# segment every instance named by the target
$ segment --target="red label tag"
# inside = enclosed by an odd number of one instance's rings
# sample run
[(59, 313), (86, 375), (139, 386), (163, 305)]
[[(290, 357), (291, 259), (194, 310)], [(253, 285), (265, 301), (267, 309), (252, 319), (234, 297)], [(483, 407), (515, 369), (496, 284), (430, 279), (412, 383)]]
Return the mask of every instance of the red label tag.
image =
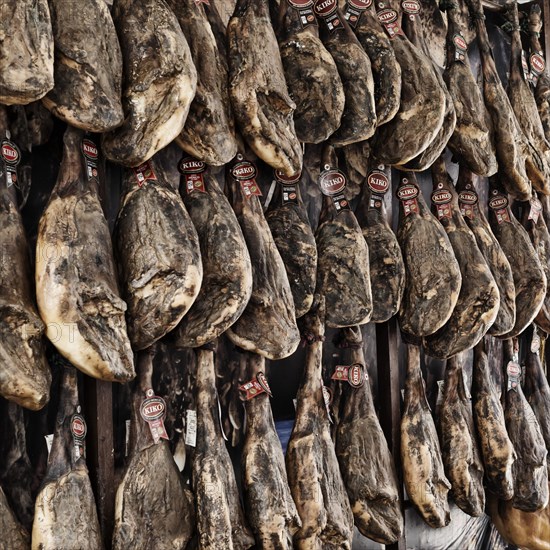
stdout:
[(542, 211), (542, 203), (535, 197), (533, 197), (530, 201), (530, 209), (528, 217), (529, 220), (533, 220), (534, 224), (537, 224), (539, 218)]
[(452, 218), (452, 214), (450, 205), (448, 204), (444, 204), (446, 205), (436, 205), (436, 214), (438, 219), (441, 220), (446, 218), (448, 219)]
[(333, 196), (339, 194), (345, 189), (347, 181), (345, 176), (340, 170), (326, 170), (321, 173), (319, 179), (319, 185), (323, 194), (327, 196)]
[(146, 162), (137, 167), (133, 168), (134, 173), (139, 187), (142, 187), (146, 182), (150, 182), (157, 181), (156, 173), (155, 174), (149, 161)]
[(83, 139), (81, 145), (83, 154), (87, 158), (91, 160), (98, 160), (98, 149), (94, 142), (89, 139)]
[(338, 14), (337, 7), (338, 7), (337, 0), (316, 0), (314, 6), (314, 11), (317, 16), (322, 18), (327, 26), (328, 30), (332, 32), (342, 28), (342, 23)]
[(152, 389), (148, 389), (146, 392), (146, 397), (142, 403), (140, 409), (141, 418), (148, 423), (155, 444), (159, 443), (160, 439), (164, 439), (168, 440), (169, 438), (164, 425), (164, 419), (166, 415), (166, 405), (164, 399), (158, 396), (155, 396)]
[(265, 376), (261, 371), (254, 379), (238, 387), (240, 391), (244, 392), (244, 400), (248, 401), (249, 400), (262, 394), (265, 393), (272, 397), (272, 394), (269, 385)]
[(458, 197), (460, 209), (463, 216), (473, 220), (475, 217), (475, 206), (478, 202), (478, 198), (477, 193), (473, 190), (468, 189), (461, 192)]
[(336, 366), (331, 379), (341, 381), (348, 382), (352, 387), (357, 388), (362, 387), (367, 377), (366, 372), (363, 365), (358, 363), (350, 366)]
[(543, 57), (540, 53), (533, 53), (530, 57), (530, 64), (532, 72), (539, 76), (544, 72), (545, 68), (545, 61)]
[(509, 202), (507, 197), (496, 192), (493, 197), (489, 201), (489, 207), (494, 211), (498, 224), (506, 223), (510, 223), (511, 221), (510, 215), (508, 211), (508, 206)]
[(255, 178), (257, 175), (257, 170), (255, 166), (251, 161), (243, 160), (234, 165), (231, 169), (231, 174), (236, 180), (240, 182), (242, 191), (246, 199), (249, 199), (253, 196), (262, 196), (261, 190), (256, 182)]
[(404, 12), (411, 15), (415, 15), (420, 13), (421, 6), (420, 5), (416, 0), (403, 0), (401, 4), (401, 6)]
[(0, 153), (5, 166), (6, 178), (6, 183), (7, 189), (18, 182), (17, 170), (17, 166), (20, 162), (21, 156), (19, 149), (15, 143), (7, 139), (4, 139), (1, 144)]
[(81, 151), (83, 155), (86, 174), (87, 176), (87, 180), (90, 181), (98, 178), (98, 169), (99, 151), (97, 146), (92, 140), (88, 138), (84, 138), (81, 142)]
[(463, 63), (465, 62), (467, 49), (468, 48), (465, 38), (459, 33), (457, 33), (453, 36), (454, 56), (455, 61), (459, 61)]
[(261, 191), (255, 180), (241, 180), (240, 182), (243, 193), (247, 200), (253, 196), (262, 196)]
[(319, 185), (323, 194), (332, 198), (333, 203), (338, 214), (345, 210), (350, 210), (349, 203), (345, 196), (344, 191), (347, 182), (346, 177), (340, 170), (329, 169), (322, 172), (319, 177)]
[(372, 4), (372, 0), (348, 0), (344, 16), (345, 18), (354, 29), (357, 25), (363, 12), (370, 8)]
[(437, 190), (432, 192), (431, 199), (433, 203), (436, 207), (436, 213), (439, 220), (452, 217), (451, 205), (452, 195), (450, 191), (441, 188)]
[(519, 384), (519, 378), (521, 374), (521, 368), (519, 364), (514, 361), (510, 361), (507, 366), (506, 369), (508, 380), (507, 389), (516, 391)]
[(294, 8), (299, 9), (313, 6), (314, 2), (314, 0), (287, 0), (289, 5)]
[(382, 195), (386, 194), (389, 189), (390, 184), (387, 175), (383, 172), (378, 170), (374, 170), (369, 173), (367, 180), (367, 184), (369, 188), (372, 192), (377, 194)]
[(87, 428), (86, 423), (83, 417), (78, 414), (73, 414), (71, 421), (71, 431), (75, 439), (84, 439), (87, 432)]
[(178, 169), (180, 173), (184, 178), (185, 182), (185, 186), (187, 194), (194, 192), (192, 191), (206, 192), (205, 184), (203, 174), (206, 170), (206, 164), (202, 161), (195, 159), (192, 157), (183, 157), (178, 164)]
[(413, 213), (419, 213), (419, 208), (417, 198), (420, 192), (418, 187), (414, 184), (409, 183), (407, 178), (403, 178), (400, 186), (397, 191), (397, 196), (400, 201), (403, 208), (404, 215), (407, 216)]
[(85, 458), (85, 439), (87, 432), (87, 426), (84, 417), (80, 413), (80, 405), (77, 408), (77, 413), (73, 414), (70, 421), (70, 428), (73, 441), (74, 459), (78, 460), (81, 458)]
[[(389, 8), (381, 8), (377, 13), (379, 21), (384, 27), (390, 39), (392, 39), (399, 35), (404, 35), (404, 34), (397, 21), (398, 17), (398, 13), (394, 10)], [(379, 4), (382, 6), (385, 4)]]
[(1, 147), (1, 152), (2, 158), (6, 164), (14, 165), (18, 165), (20, 161), (20, 153), (18, 148), (16, 144), (6, 139), (3, 139)]

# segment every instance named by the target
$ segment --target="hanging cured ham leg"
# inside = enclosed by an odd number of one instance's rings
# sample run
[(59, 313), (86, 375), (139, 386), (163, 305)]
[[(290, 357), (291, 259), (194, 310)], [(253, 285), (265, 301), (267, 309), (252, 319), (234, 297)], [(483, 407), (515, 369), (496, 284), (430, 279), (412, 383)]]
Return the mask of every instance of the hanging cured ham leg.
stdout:
[(265, 375), (265, 359), (258, 355), (244, 351), (241, 360), (245, 361), (248, 384), (252, 384), (255, 390), (254, 395), (244, 388), (247, 425), (241, 462), (243, 474), (244, 497), (248, 519), (254, 532), (257, 544), (262, 549), (292, 550), (293, 536), (302, 524), (290, 492), (281, 445), (275, 428), (269, 399), (270, 395), (266, 392), (258, 394), (256, 388), (268, 388)]
[(254, 545), (254, 538), (247, 524), (241, 505), (233, 467), (222, 435), (218, 409), (218, 402), (215, 382), (214, 353), (211, 349), (199, 348), (196, 352), (195, 402), (197, 413), (197, 443), (192, 459), (192, 483), (196, 501), (198, 543), (200, 550), (245, 550)]
[(95, 500), (88, 474), (85, 456), (85, 442), (86, 426), (84, 418), (80, 413), (77, 379), (77, 371), (71, 366), (62, 361), (63, 369), (59, 408), (57, 414), (53, 443), (48, 460), (48, 468), (35, 504), (35, 514), (32, 533), (32, 550), (53, 549), (76, 550), (101, 550), (103, 546)]
[(155, 421), (166, 407), (165, 401), (153, 395), (152, 380), (154, 347), (139, 353), (137, 364), (138, 378), (134, 385), (132, 401), (132, 414), (130, 440), (130, 460), (121, 483), (117, 489), (115, 508), (115, 524), (113, 536), (113, 550), (121, 550), (132, 548), (160, 548), (181, 549), (185, 548), (193, 533), (195, 526), (195, 517), (193, 497), (189, 489), (184, 486), (182, 477), (169, 449), (168, 442), (163, 439), (162, 428), (154, 425)]
[(335, 447), (342, 475), (352, 509), (356, 526), (363, 535), (382, 544), (388, 545), (397, 541), (403, 530), (403, 516), (400, 504), (395, 466), (375, 409), (363, 351), (363, 345), (360, 327), (352, 327), (341, 330), (340, 345), (350, 350), (348, 354), (349, 360), (348, 380), (342, 382), (341, 411), (336, 431)]
[(120, 297), (118, 287), (109, 228), (100, 203), (98, 193), (97, 165), (98, 151), (96, 144), (84, 136), (82, 132), (69, 127), (64, 135), (64, 152), (57, 182), (39, 224), (36, 254), (36, 289), (39, 312), (47, 327), (46, 334), (63, 356), (88, 375), (105, 380), (124, 382), (134, 377), (133, 354), (128, 337), (125, 318), (126, 304)]
[(311, 311), (301, 319), (303, 336), (308, 344), (305, 367), (302, 380), (297, 396), (296, 418), (287, 449), (286, 464), (291, 491), (302, 521), (302, 526), (295, 536), (295, 547), (301, 550), (316, 549), (325, 544), (330, 548), (350, 549), (353, 526), (353, 517), (346, 491), (340, 472), (334, 446), (331, 439), (329, 420), (323, 396), (322, 367), (322, 354), (324, 330), (323, 315), (324, 303), (319, 307), (315, 302)]
[(423, 519), (431, 527), (436, 528), (448, 525), (450, 521), (450, 511), (447, 499), (451, 486), (445, 474), (438, 437), (425, 392), (425, 386), (420, 366), (420, 347), (412, 344), (407, 344), (407, 376), (405, 384), (405, 401), (401, 424), (401, 456), (403, 467), (404, 481), (408, 496)]

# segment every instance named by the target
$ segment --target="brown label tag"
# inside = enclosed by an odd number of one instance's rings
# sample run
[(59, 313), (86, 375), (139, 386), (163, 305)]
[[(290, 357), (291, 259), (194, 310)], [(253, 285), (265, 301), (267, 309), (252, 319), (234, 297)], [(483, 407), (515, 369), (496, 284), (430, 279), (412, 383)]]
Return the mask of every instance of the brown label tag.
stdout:
[(160, 439), (164, 439), (168, 440), (169, 438), (164, 425), (164, 419), (166, 415), (166, 405), (164, 399), (158, 396), (155, 396), (152, 389), (148, 389), (146, 392), (146, 397), (140, 407), (140, 414), (143, 420), (148, 423), (155, 444), (159, 443)]
[(145, 183), (157, 181), (157, 177), (153, 170), (150, 162), (146, 160), (146, 162), (137, 167), (133, 168), (134, 173), (139, 187), (142, 187)]
[(324, 170), (319, 177), (319, 185), (323, 194), (327, 196), (334, 196), (340, 194), (345, 189), (347, 181), (345, 176), (340, 170)]
[(178, 165), (178, 169), (185, 182), (185, 188), (188, 195), (194, 191), (206, 192), (205, 184), (203, 175), (206, 170), (206, 164), (202, 161), (201, 161), (189, 156), (181, 159)]
[(265, 376), (261, 371), (255, 378), (248, 382), (240, 386), (239, 385), (239, 390), (244, 393), (243, 400), (247, 401), (252, 399), (257, 396), (265, 393), (272, 397), (272, 394), (269, 385)]
[(296, 174), (290, 177), (286, 176), (276, 169), (274, 172), (276, 182), (282, 186), (282, 204), (298, 204), (297, 186), (299, 181), (301, 177), (301, 173)]
[(317, 21), (315, 15), (313, 11), (314, 0), (287, 0), (288, 4), (299, 12), (300, 23), (303, 29), (311, 25), (317, 26)]
[(345, 18), (354, 29), (357, 25), (362, 15), (365, 11), (369, 9), (372, 4), (372, 0), (347, 0), (344, 16)]
[[(399, 35), (404, 36), (403, 32), (397, 21), (398, 19), (398, 14), (395, 10), (385, 7), (377, 11), (378, 20), (382, 24), (386, 31), (390, 39), (392, 39)], [(381, 6), (385, 6), (382, 2)]]
[(342, 24), (337, 8), (338, 8), (338, 4), (337, 0), (315, 0), (314, 11), (317, 16), (323, 19), (329, 31), (333, 32), (342, 28)]
[(9, 188), (18, 182), (17, 167), (21, 160), (21, 154), (19, 149), (15, 143), (7, 139), (3, 139), (1, 144), (0, 153), (4, 164), (6, 175), (6, 186)]
[(530, 208), (529, 212), (528, 219), (533, 221), (534, 224), (537, 224), (539, 218), (542, 211), (542, 203), (534, 196), (530, 201)]

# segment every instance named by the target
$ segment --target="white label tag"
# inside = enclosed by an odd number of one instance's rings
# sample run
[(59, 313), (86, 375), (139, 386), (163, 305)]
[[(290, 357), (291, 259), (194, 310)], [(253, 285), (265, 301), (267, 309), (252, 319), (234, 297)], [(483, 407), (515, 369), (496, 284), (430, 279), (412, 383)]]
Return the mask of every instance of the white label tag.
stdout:
[(192, 447), (196, 447), (197, 426), (197, 415), (195, 410), (186, 410), (186, 423), (185, 444)]
[(54, 436), (54, 434), (49, 434), (43, 437), (45, 437), (47, 447), (48, 455), (50, 454)]
[(263, 206), (263, 210), (265, 213), (273, 197), (277, 184), (275, 178), (272, 182), (270, 187), (265, 201)]
[(294, 409), (296, 410), (297, 406), (297, 400), (295, 397), (293, 400)]
[(130, 434), (131, 422), (130, 418), (125, 421), (125, 430), (126, 428), (125, 437), (125, 457), (129, 456), (129, 452)]

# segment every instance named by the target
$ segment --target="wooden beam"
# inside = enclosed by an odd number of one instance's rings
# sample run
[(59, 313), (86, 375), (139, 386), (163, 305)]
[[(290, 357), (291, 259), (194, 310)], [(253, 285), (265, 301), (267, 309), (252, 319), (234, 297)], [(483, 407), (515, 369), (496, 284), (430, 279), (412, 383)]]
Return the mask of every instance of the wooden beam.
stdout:
[(98, 516), (106, 549), (110, 549), (113, 529), (115, 492), (114, 465), (113, 405), (112, 390), (112, 384), (84, 376), (84, 413), (88, 428), (86, 440), (87, 444), (87, 463), (98, 510)]
[[(403, 514), (404, 516), (404, 503), (402, 470), (400, 450), (401, 395), (399, 365), (399, 350), (396, 318), (394, 316), (389, 322), (376, 324), (377, 361), (379, 406), (380, 410), (380, 422), (394, 459), (398, 480), (399, 495)], [(385, 547), (389, 550), (406, 550), (405, 534), (394, 544)]]

